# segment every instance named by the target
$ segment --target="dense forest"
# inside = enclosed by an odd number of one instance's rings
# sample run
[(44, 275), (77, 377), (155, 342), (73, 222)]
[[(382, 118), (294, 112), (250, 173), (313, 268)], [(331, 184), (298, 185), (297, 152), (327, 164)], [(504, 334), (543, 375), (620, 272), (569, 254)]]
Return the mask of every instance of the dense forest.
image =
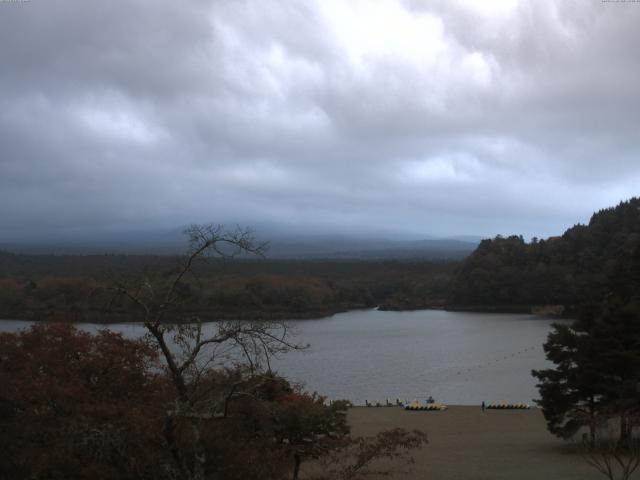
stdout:
[[(249, 319), (271, 319), (319, 317), (350, 309), (379, 307), (390, 309), (443, 307), (455, 263), (423, 260), (405, 261), (286, 260), (248, 259), (224, 260), (212, 258), (198, 262), (183, 289), (186, 309), (206, 320), (238, 318)], [(111, 288), (115, 283), (144, 274), (155, 282), (162, 282), (180, 262), (180, 257), (110, 255), (75, 256), (23, 255), (2, 253), (0, 257), (0, 317), (42, 320), (95, 321), (103, 322), (133, 320), (130, 301), (116, 296)]]
[(637, 285), (638, 272), (631, 267), (640, 254), (640, 198), (633, 198), (615, 207), (604, 209), (594, 214), (587, 225), (577, 225), (569, 229), (561, 236), (543, 240), (533, 239), (528, 244), (521, 236), (499, 237), (482, 241), (474, 253), (460, 264), (451, 283), (447, 304), (450, 308), (530, 310), (532, 306), (551, 305), (561, 306), (568, 314), (578, 305), (602, 300), (614, 290), (627, 286)]

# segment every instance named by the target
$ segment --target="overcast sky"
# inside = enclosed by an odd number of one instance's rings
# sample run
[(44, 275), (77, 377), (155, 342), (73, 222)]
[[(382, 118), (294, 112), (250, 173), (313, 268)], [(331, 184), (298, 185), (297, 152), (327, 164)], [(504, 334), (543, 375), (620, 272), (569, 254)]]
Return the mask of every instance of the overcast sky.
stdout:
[(427, 235), (494, 234), (555, 235), (577, 222), (587, 222), (591, 212), (640, 193), (640, 3), (593, 0), (404, 0), (252, 0), (177, 1), (151, 0), (0, 1), (0, 239), (56, 234), (62, 232), (163, 228), (208, 221), (279, 227), (300, 233), (342, 233), (413, 237)]

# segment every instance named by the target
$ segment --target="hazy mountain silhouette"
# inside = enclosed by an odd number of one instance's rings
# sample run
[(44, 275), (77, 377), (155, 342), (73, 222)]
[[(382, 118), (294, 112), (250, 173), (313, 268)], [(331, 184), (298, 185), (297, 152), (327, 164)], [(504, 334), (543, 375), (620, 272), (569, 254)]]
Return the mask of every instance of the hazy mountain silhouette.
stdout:
[[(281, 233), (272, 233), (261, 231), (256, 239), (268, 242), (267, 258), (290, 259), (368, 259), (409, 258), (458, 259), (469, 255), (476, 247), (482, 237), (462, 236), (458, 237), (390, 240), (386, 238), (373, 238), (342, 235), (301, 235)], [(173, 255), (185, 251), (186, 242), (182, 226), (170, 229), (121, 232), (108, 232), (102, 235), (49, 236), (0, 242), (0, 249), (17, 253), (66, 255), (81, 254), (99, 254), (106, 253), (129, 254)]]

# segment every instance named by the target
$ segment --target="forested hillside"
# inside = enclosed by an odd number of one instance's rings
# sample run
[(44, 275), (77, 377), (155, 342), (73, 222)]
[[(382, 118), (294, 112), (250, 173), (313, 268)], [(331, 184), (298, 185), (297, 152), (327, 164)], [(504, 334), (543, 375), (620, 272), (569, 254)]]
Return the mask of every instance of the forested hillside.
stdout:
[(633, 198), (612, 208), (603, 209), (592, 216), (588, 225), (577, 225), (567, 230), (562, 236), (541, 240), (534, 239), (528, 244), (521, 236), (497, 237), (492, 240), (484, 240), (470, 256), (459, 265), (452, 281), (448, 303), (451, 307), (493, 309), (509, 307), (513, 309), (526, 309), (536, 305), (562, 305), (570, 310), (577, 305), (602, 300), (611, 293), (626, 289), (629, 295), (635, 295), (640, 275), (638, 269), (640, 253), (640, 198)]

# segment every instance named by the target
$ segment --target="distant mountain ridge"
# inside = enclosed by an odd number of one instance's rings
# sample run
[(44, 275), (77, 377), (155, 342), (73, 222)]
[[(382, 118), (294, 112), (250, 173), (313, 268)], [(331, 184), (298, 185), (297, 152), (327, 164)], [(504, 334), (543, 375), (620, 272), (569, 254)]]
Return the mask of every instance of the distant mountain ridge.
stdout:
[[(414, 259), (458, 260), (470, 254), (478, 244), (481, 238), (472, 236), (448, 238), (438, 238), (430, 237), (420, 240), (393, 240), (333, 235), (311, 236), (279, 235), (270, 240), (267, 233), (258, 237), (259, 241), (268, 239), (267, 257), (277, 259)], [(112, 236), (99, 239), (67, 241), (55, 240), (39, 243), (0, 242), (0, 249), (12, 252), (29, 254), (82, 255), (110, 253), (127, 254), (175, 255), (185, 251), (186, 241), (181, 228), (172, 230), (124, 235), (120, 238)]]
[(476, 247), (478, 242), (449, 239), (408, 240), (404, 241), (377, 239), (372, 240), (340, 237), (307, 237), (309, 238), (276, 239), (269, 244), (268, 257), (273, 258), (340, 259), (391, 259), (418, 258), (441, 259), (460, 259), (471, 253)]

